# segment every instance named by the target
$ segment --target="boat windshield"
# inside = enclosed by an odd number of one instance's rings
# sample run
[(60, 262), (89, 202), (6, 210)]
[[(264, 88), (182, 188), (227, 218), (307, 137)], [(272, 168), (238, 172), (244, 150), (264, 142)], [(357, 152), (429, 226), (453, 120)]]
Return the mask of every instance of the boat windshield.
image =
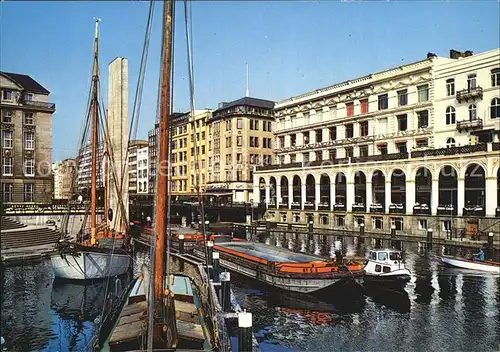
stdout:
[(387, 259), (387, 252), (379, 252), (378, 255), (378, 260), (381, 261), (386, 261)]
[(372, 250), (369, 254), (369, 259), (372, 260), (376, 260), (377, 258), (377, 253), (373, 251)]
[(401, 260), (401, 254), (398, 252), (391, 252), (389, 255), (390, 260)]

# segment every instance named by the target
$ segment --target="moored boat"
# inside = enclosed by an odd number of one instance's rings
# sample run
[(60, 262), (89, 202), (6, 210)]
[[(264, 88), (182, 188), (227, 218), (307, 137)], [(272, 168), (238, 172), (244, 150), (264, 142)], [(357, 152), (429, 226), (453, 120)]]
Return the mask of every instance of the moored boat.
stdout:
[(376, 250), (371, 250), (369, 253), (367, 262), (364, 268), (365, 274), (364, 282), (368, 285), (373, 284), (382, 285), (393, 288), (402, 288), (411, 279), (411, 272), (406, 267), (402, 259), (402, 255), (401, 251), (394, 249), (378, 249)]
[(442, 263), (449, 266), (466, 269), (474, 270), (479, 271), (488, 272), (500, 275), (500, 263), (489, 260), (481, 261), (462, 258), (451, 256), (443, 255), (439, 257), (439, 258)]
[[(362, 281), (364, 272), (362, 264), (349, 260), (336, 262), (316, 256), (293, 252), (283, 248), (257, 243), (241, 241), (214, 243), (213, 250), (218, 251), (220, 256), (220, 265), (227, 269), (280, 289), (287, 291), (302, 293), (318, 293), (329, 288), (339, 287), (345, 284), (352, 284), (359, 285)], [(195, 250), (196, 255), (203, 257), (204, 253), (199, 250)]]

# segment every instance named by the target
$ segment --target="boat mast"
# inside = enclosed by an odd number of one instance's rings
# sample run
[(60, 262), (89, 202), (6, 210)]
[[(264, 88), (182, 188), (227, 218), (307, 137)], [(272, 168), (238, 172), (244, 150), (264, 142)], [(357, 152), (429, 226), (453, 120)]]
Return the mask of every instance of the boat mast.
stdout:
[[(162, 312), (161, 315), (155, 313), (155, 317), (161, 317), (161, 321), (157, 321), (157, 328), (159, 322), (162, 329), (166, 329), (164, 310), (164, 301), (165, 295), (164, 288), (165, 262), (164, 264), (165, 252), (166, 222), (168, 182), (168, 149), (169, 145), (168, 136), (168, 122), (170, 107), (170, 89), (172, 45), (172, 30), (173, 0), (164, 1), (163, 22), (163, 36), (162, 51), (160, 105), (159, 136), (158, 179), (157, 184), (155, 224), (156, 222), (156, 238), (154, 278), (154, 294), (157, 313)], [(161, 339), (161, 329), (154, 329), (155, 335), (155, 340)]]
[(96, 18), (95, 21), (95, 29), (94, 52), (93, 75), (92, 82), (93, 80), (92, 97), (92, 138), (91, 161), (91, 235), (90, 242), (92, 246), (96, 243), (96, 201), (97, 191), (96, 187), (97, 177), (96, 178), (97, 170), (97, 156), (98, 124), (98, 45), (99, 23), (100, 19)]
[[(108, 206), (108, 190), (107, 190), (109, 182), (108, 175), (108, 160), (109, 156), (108, 147), (108, 141), (109, 135), (108, 122), (107, 117), (109, 116), (106, 108), (105, 123), (104, 144), (103, 163), (104, 161), (103, 168), (102, 177), (104, 185), (103, 189), (104, 217), (103, 221), (108, 224), (107, 216)], [(107, 225), (106, 228), (107, 230)]]

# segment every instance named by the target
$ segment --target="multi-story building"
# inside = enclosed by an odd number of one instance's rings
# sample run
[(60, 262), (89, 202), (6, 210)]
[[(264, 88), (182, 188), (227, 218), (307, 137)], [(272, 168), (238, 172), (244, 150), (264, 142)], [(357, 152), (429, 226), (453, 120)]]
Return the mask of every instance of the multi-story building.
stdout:
[(194, 117), (188, 116), (189, 122), (187, 127), (188, 137), (188, 151), (187, 156), (188, 168), (187, 191), (192, 194), (196, 194), (197, 191), (196, 186), (198, 184), (200, 188), (200, 192), (204, 192), (207, 179), (208, 157), (208, 146), (210, 142), (208, 136), (208, 122), (211, 116), (211, 110), (205, 109), (207, 110), (195, 110)]
[[(140, 178), (138, 174), (139, 166), (139, 162), (138, 151), (144, 148), (148, 148), (148, 141), (142, 140), (135, 140), (129, 141), (128, 152), (128, 165), (129, 183), (128, 187), (129, 193), (133, 194), (138, 193), (148, 193), (147, 185), (147, 181), (145, 185), (143, 184), (142, 170), (144, 169), (143, 162), (143, 156), (141, 153), (141, 163), (140, 167), (141, 171), (141, 175)], [(144, 192), (144, 186), (147, 186)], [(147, 167), (147, 160), (146, 162), (146, 169)], [(147, 177), (147, 170), (146, 172), (146, 179)]]
[(176, 194), (176, 195), (189, 193), (190, 189), (188, 185), (190, 172), (188, 171), (189, 165), (189, 146), (191, 143), (189, 122), (189, 113), (177, 114), (171, 117), (170, 121), (171, 139), (171, 160), (172, 164), (171, 169), (172, 193)]
[(76, 163), (75, 159), (66, 159), (58, 163), (54, 163), (52, 167), (53, 176), (54, 180), (54, 199), (68, 199), (72, 196), (73, 190), (73, 185), (76, 168)]
[(4, 72), (0, 72), (0, 78), (1, 98), (0, 102), (1, 112), (1, 135), (0, 156), (2, 169), (1, 186), (2, 203), (13, 203), (31, 202), (40, 203), (51, 203), (53, 191), (52, 187), (53, 179), (51, 173), (52, 131), (52, 115), (55, 111), (55, 104), (49, 102), (49, 91), (28, 75)]
[(429, 54), (427, 59), (351, 80), (278, 102), (275, 107), (276, 123), (275, 129), (276, 155), (273, 165), (257, 167), (254, 177), (254, 199), (268, 204), (267, 216), (270, 220), (303, 223), (312, 221), (318, 226), (354, 229), (363, 223), (367, 231), (388, 232), (391, 228), (408, 233), (424, 233), (430, 227), (439, 235), (450, 229), (463, 229), (470, 231), (487, 229), (495, 223), (492, 217), (499, 216), (499, 145), (498, 141), (500, 104), (499, 81), (499, 49), (476, 55), (451, 51), (450, 59)]
[(148, 166), (149, 170), (148, 185), (148, 194), (155, 194), (156, 180), (156, 175), (158, 144), (158, 136), (159, 124), (157, 121), (153, 129), (148, 131), (148, 157), (149, 161)]
[(253, 192), (253, 170), (255, 165), (270, 164), (273, 153), (273, 127), (274, 117), (273, 112), (274, 102), (255, 98), (246, 97), (229, 103), (220, 103), (218, 109), (212, 112), (212, 116), (209, 121), (208, 140), (208, 181), (205, 188), (206, 192), (221, 195), (226, 195), (227, 200), (235, 202), (245, 202), (252, 198), (248, 196)]
[[(87, 141), (86, 145), (80, 149), (78, 158), (77, 159), (78, 166), (77, 187), (78, 191), (85, 197), (90, 197), (91, 181), (91, 162), (92, 164), (91, 142)], [(103, 143), (98, 144), (97, 161), (97, 168), (96, 179), (98, 189), (103, 189), (103, 158), (104, 150)]]
[(147, 141), (143, 147), (137, 149), (137, 193), (144, 194), (148, 194), (149, 190), (148, 184), (149, 170), (149, 162), (148, 151), (149, 147)]

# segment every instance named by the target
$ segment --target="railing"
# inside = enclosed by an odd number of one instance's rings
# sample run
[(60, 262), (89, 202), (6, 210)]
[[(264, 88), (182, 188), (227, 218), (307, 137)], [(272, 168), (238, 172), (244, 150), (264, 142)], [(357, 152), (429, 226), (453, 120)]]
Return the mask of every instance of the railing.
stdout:
[(460, 90), (456, 92), (456, 99), (460, 102), (461, 100), (478, 99), (476, 98), (482, 99), (483, 95), (483, 88), (479, 86), (477, 86), (477, 87)]
[(46, 102), (27, 100), (25, 100), (24, 103), (26, 105), (44, 108), (48, 109), (55, 110), (55, 103)]
[(500, 142), (496, 142), (492, 143), (492, 150), (495, 151), (500, 151)]
[(360, 163), (374, 161), (385, 161), (392, 160), (407, 159), (409, 155), (408, 153), (392, 153), (390, 154), (385, 154), (366, 156), (355, 157), (351, 157), (351, 163)]
[(479, 118), (476, 119), (468, 120), (457, 121), (456, 126), (457, 131), (462, 132), (460, 131), (465, 131), (473, 129), (482, 128), (483, 126), (483, 120)]
[(459, 146), (446, 148), (434, 149), (430, 149), (419, 151), (411, 151), (411, 157), (414, 158), (433, 156), (452, 155), (461, 154), (465, 154), (477, 152), (483, 152), (487, 151), (487, 144), (482, 143), (482, 144), (463, 146)]

